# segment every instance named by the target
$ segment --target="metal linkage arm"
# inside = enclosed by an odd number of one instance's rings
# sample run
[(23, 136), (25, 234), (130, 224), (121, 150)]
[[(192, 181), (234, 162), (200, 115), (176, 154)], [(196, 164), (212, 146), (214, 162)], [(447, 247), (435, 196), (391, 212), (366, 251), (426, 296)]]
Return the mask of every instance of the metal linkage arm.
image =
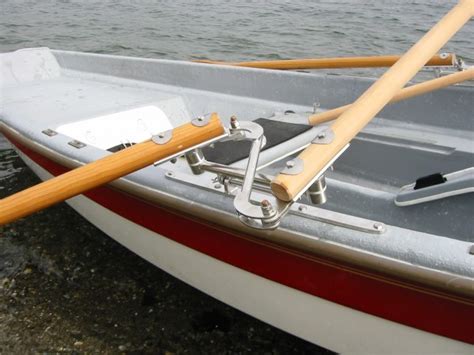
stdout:
[[(253, 142), (251, 148), (246, 169), (245, 170), (238, 168), (210, 162), (207, 161), (199, 149), (188, 152), (186, 156), (189, 165), (194, 174), (200, 174), (206, 171), (217, 174), (220, 182), (227, 186), (231, 182), (237, 180), (239, 185), (238, 190), (234, 189), (232, 194), (235, 194), (234, 202), (234, 206), (241, 222), (250, 227), (260, 229), (273, 229), (278, 227), (281, 219), (287, 212), (291, 206), (293, 202), (285, 202), (278, 199), (271, 193), (270, 187), (270, 183), (273, 177), (268, 177), (263, 174), (257, 173), (259, 156), (261, 149), (265, 143), (265, 139), (263, 129), (260, 125), (250, 121), (246, 121), (238, 122), (234, 116), (231, 120), (231, 125), (228, 136), (220, 139), (222, 141), (227, 141), (232, 140), (236, 141), (245, 140)], [(251, 191), (258, 186), (261, 191), (262, 187), (266, 192), (264, 194), (265, 197), (256, 203)]]

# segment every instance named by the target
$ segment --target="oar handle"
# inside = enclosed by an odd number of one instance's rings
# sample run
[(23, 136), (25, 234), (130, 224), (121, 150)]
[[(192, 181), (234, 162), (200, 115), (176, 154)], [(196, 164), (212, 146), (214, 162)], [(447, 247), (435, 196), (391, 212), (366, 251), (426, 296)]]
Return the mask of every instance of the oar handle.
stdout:
[[(407, 87), (401, 90), (398, 94), (394, 96), (390, 103), (394, 103), (403, 100), (417, 96), (459, 83), (469, 80), (474, 80), (474, 68), (472, 68), (451, 74)], [(351, 104), (349, 104), (319, 113), (311, 115), (308, 120), (310, 125), (315, 125), (330, 121), (337, 118), (345, 111), (350, 108)]]
[[(265, 69), (284, 70), (325, 69), (348, 68), (362, 68), (385, 67), (390, 67), (399, 60), (401, 56), (397, 55), (388, 55), (386, 56), (345, 57), (324, 58), (302, 59), (281, 60), (261, 61), (231, 62), (226, 62), (207, 60), (196, 60), (195, 62), (210, 64), (216, 64)], [(451, 53), (438, 54), (429, 59), (424, 66), (451, 66), (456, 64), (456, 55)]]
[(474, 0), (462, 0), (409, 50), (378, 80), (347, 110), (333, 123), (331, 127), (334, 138), (330, 144), (312, 144), (298, 156), (303, 166), (302, 172), (295, 175), (288, 175), (280, 173), (271, 183), (272, 190), (275, 196), (284, 201), (291, 201), (298, 197), (343, 149), (355, 136), (403, 87), (424, 65), (474, 14)]
[(151, 140), (140, 143), (73, 170), (13, 195), (0, 200), (0, 225), (6, 224), (87, 191), (110, 182), (180, 152), (210, 140), (224, 134), (224, 128), (217, 114), (212, 114), (207, 124), (201, 126), (190, 123), (178, 127), (172, 130), (171, 139), (163, 144), (158, 144)]

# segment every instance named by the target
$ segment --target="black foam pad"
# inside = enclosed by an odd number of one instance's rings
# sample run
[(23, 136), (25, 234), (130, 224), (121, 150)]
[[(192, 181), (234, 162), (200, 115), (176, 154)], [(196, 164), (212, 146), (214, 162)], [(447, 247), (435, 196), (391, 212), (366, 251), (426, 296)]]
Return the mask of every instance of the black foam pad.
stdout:
[[(309, 125), (282, 122), (263, 118), (260, 118), (254, 121), (254, 122), (262, 126), (266, 140), (266, 144), (262, 151), (270, 148), (297, 136), (311, 129), (313, 127)], [(209, 161), (228, 165), (248, 157), (251, 146), (251, 141), (229, 141), (227, 142), (216, 142), (213, 147), (209, 146), (202, 149), (205, 158)]]

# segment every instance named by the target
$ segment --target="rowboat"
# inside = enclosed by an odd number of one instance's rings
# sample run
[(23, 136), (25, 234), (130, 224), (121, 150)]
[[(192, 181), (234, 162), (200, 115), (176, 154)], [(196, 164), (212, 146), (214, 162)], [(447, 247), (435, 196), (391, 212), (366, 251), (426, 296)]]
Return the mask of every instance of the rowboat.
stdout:
[[(24, 161), (45, 183), (0, 201), (0, 225), (65, 199), (72, 208), (115, 240), (158, 267), (219, 300), (297, 336), (338, 352), (410, 352), (465, 353), (472, 351), (474, 308), (474, 243), (472, 214), (474, 183), (474, 156), (472, 114), (474, 86), (462, 84), (447, 86), (474, 78), (471, 68), (401, 90), (412, 74), (396, 87), (392, 78), (376, 80), (351, 76), (258, 69), (245, 66), (137, 58), (35, 48), (0, 54), (1, 86), (0, 132), (9, 140)], [(401, 78), (411, 65), (415, 74), (449, 37), (416, 59), (411, 49), (388, 70)], [(357, 121), (380, 98), (380, 107), (363, 124)], [(454, 14), (462, 25), (458, 9), (473, 1), (462, 1), (440, 23)], [(394, 96), (399, 101), (383, 108)], [(387, 90), (376, 90), (380, 81)], [(331, 110), (356, 101), (347, 108)], [(418, 44), (434, 40), (424, 37)]]

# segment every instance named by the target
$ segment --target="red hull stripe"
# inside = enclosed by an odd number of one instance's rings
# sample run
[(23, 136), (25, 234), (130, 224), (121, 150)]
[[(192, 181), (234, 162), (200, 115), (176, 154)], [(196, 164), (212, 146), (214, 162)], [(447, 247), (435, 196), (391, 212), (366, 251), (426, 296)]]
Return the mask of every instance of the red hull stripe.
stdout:
[[(179, 243), (247, 271), (293, 288), (360, 311), (423, 330), (465, 342), (474, 343), (473, 321), (474, 317), (474, 300), (461, 299), (406, 283), (362, 270), (356, 270), (348, 266), (329, 260), (303, 254), (263, 242), (249, 236), (239, 235), (196, 219), (185, 217), (167, 209), (147, 202), (128, 194), (109, 187), (100, 187), (85, 194), (88, 198), (119, 215), (133, 222)], [(8, 137), (20, 150), (53, 175), (59, 175), (69, 170)]]

